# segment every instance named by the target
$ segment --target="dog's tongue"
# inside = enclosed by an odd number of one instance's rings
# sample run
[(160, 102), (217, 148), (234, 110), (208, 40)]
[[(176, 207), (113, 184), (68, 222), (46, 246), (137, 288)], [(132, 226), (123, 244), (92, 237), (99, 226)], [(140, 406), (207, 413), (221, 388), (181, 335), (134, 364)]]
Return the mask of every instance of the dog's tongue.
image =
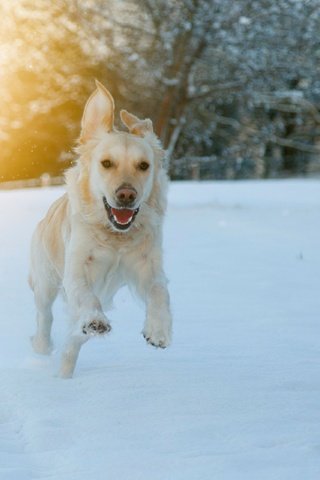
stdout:
[(121, 224), (125, 224), (129, 223), (133, 216), (134, 212), (134, 210), (126, 209), (117, 209), (113, 208), (111, 209), (113, 216), (114, 216), (116, 221)]

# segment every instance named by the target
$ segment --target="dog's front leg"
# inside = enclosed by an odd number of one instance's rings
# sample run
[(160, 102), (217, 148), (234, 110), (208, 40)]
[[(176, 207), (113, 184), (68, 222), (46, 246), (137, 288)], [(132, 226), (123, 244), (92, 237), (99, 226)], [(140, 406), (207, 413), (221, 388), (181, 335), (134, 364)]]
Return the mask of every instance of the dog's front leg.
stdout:
[(171, 343), (172, 319), (170, 309), (170, 305), (169, 294), (167, 288), (166, 283), (162, 282), (155, 282), (150, 288), (147, 294), (146, 301), (146, 319), (143, 331), (143, 335), (148, 343), (156, 347), (166, 348)]
[(85, 246), (71, 239), (66, 252), (66, 263), (63, 286), (66, 294), (69, 311), (71, 318), (70, 332), (67, 341), (62, 357), (62, 361), (60, 373), (62, 377), (67, 378), (72, 376), (81, 347), (91, 336), (102, 335), (109, 332), (111, 328), (107, 318), (103, 312), (99, 299), (94, 295), (93, 290), (88, 277), (86, 266), (90, 257), (88, 250)]
[(139, 284), (141, 289), (141, 293), (146, 303), (146, 319), (143, 331), (143, 335), (148, 343), (156, 347), (166, 348), (170, 344), (172, 329), (172, 318), (170, 308), (170, 301), (166, 278), (162, 268), (161, 254), (155, 252), (149, 256), (149, 261), (139, 268)]

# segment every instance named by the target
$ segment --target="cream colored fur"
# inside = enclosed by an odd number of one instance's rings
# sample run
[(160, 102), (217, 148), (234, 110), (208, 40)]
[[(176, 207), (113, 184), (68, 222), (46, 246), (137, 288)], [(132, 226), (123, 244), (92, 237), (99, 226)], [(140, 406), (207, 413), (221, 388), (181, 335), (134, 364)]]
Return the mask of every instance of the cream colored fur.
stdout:
[[(91, 337), (108, 333), (111, 327), (105, 312), (108, 308), (116, 291), (124, 284), (128, 285), (144, 300), (146, 307), (146, 317), (143, 334), (149, 344), (164, 348), (171, 342), (171, 319), (167, 282), (162, 265), (162, 224), (166, 205), (167, 177), (164, 165), (164, 153), (152, 129), (151, 120), (141, 120), (126, 111), (121, 112), (122, 121), (129, 128), (129, 133), (116, 131), (113, 126), (114, 102), (109, 92), (97, 81), (97, 88), (87, 102), (82, 119), (82, 128), (78, 150), (79, 157), (76, 165), (66, 173), (67, 192), (52, 205), (44, 219), (40, 222), (33, 236), (31, 250), (30, 285), (34, 292), (37, 315), (37, 330), (32, 340), (34, 351), (47, 355), (52, 349), (50, 336), (52, 321), (51, 305), (62, 287), (67, 300), (70, 316), (70, 331), (62, 357), (61, 377), (72, 377), (81, 346)], [(137, 193), (135, 207), (140, 209), (128, 231), (118, 231), (110, 221), (103, 200), (103, 196), (111, 206), (115, 207), (117, 189), (123, 184), (130, 184)], [(112, 168), (105, 169), (100, 162), (105, 159), (112, 159)], [(138, 168), (142, 161), (149, 164), (147, 172)]]

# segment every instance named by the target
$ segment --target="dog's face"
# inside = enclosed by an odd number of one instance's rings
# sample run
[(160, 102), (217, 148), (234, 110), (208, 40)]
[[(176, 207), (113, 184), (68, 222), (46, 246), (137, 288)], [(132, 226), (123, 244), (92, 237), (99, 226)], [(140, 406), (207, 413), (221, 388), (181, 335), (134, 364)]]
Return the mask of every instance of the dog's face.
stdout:
[(96, 198), (103, 202), (109, 220), (115, 229), (123, 231), (128, 230), (134, 221), (139, 211), (140, 205), (149, 197), (152, 187), (153, 182), (154, 164), (153, 152), (150, 146), (142, 139), (126, 133), (115, 132), (106, 134), (101, 136), (101, 140), (93, 152), (91, 163), (91, 173), (90, 177), (91, 189), (94, 193)]
[(113, 126), (114, 104), (111, 95), (102, 85), (97, 82), (97, 89), (87, 102), (82, 121), (82, 131), (80, 139), (81, 144), (94, 145), (90, 154), (89, 175), (90, 189), (95, 198), (95, 202), (101, 202), (105, 209), (107, 219), (115, 230), (125, 232), (130, 228), (139, 212), (141, 204), (149, 198), (152, 189), (155, 166), (155, 161), (152, 147), (144, 137), (148, 133), (153, 132), (151, 120), (141, 120), (125, 111), (121, 111), (122, 122), (129, 128), (130, 133), (114, 131)]

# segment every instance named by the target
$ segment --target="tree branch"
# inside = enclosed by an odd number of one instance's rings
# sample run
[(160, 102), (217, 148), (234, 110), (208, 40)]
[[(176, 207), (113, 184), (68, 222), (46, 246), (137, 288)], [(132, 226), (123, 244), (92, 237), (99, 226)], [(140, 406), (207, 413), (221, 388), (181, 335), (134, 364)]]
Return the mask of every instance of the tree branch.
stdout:
[(309, 145), (302, 142), (297, 141), (288, 139), (281, 138), (276, 136), (272, 136), (268, 139), (273, 143), (281, 146), (288, 147), (289, 147), (297, 150), (315, 154), (320, 153), (320, 149), (319, 147), (315, 147), (309, 144)]

